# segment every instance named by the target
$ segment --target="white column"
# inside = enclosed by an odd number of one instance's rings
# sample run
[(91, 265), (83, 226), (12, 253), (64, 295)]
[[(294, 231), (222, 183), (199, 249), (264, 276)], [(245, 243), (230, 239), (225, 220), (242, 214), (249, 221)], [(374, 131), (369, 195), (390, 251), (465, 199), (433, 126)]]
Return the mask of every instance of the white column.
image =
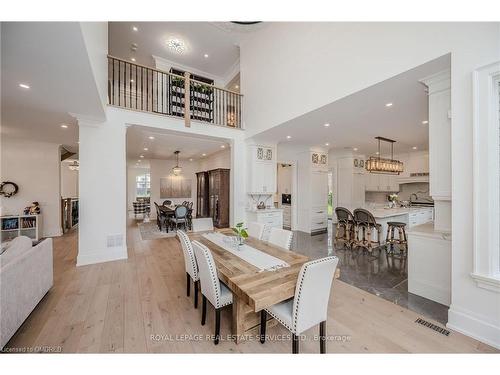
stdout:
[(246, 151), (246, 143), (242, 137), (231, 140), (231, 166), (230, 181), (232, 188), (230, 191), (230, 224), (232, 227), (236, 223), (246, 221), (246, 213), (245, 209), (246, 203), (246, 180), (247, 176)]
[(80, 209), (79, 228), (79, 247), (77, 261), (78, 266), (127, 258), (126, 233), (126, 132), (126, 126), (122, 123), (109, 121), (101, 123), (97, 123), (79, 119), (79, 159), (80, 163), (79, 176)]

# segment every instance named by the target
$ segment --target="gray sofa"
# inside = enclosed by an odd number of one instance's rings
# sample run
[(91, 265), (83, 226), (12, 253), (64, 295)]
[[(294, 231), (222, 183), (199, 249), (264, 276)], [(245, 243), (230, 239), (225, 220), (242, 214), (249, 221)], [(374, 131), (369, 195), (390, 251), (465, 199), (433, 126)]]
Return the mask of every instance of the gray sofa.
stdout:
[(20, 236), (11, 241), (9, 245), (0, 256), (0, 348), (3, 348), (40, 301), (53, 285), (53, 252), (52, 239), (45, 239), (34, 247), (30, 238), (24, 236)]

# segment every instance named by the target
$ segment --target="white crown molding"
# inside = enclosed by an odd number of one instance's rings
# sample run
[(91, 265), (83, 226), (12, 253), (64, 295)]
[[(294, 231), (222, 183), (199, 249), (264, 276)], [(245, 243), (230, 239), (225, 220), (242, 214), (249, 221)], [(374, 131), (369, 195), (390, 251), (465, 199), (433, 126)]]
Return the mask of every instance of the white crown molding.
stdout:
[(428, 95), (444, 91), (451, 89), (451, 69), (447, 69), (431, 75), (423, 78), (418, 81), (428, 87)]
[(236, 75), (240, 73), (240, 59), (238, 58), (235, 62), (227, 71), (224, 75), (221, 82), (223, 87), (226, 87), (236, 76)]
[(104, 121), (105, 123), (106, 119), (99, 119), (80, 114), (69, 112), (68, 114), (77, 120), (78, 127), (79, 126), (97, 127), (100, 126)]

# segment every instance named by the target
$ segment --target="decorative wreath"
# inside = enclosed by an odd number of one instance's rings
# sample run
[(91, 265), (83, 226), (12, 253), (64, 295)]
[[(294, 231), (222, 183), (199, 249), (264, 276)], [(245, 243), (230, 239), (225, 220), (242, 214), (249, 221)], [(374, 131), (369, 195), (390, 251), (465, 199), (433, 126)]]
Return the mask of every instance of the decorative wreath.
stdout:
[[(5, 181), (0, 184), (0, 195), (2, 195), (8, 198), (18, 193), (19, 188), (17, 184), (13, 182), (7, 181)], [(11, 186), (11, 188), (6, 191), (4, 191), (4, 188), (7, 186)]]

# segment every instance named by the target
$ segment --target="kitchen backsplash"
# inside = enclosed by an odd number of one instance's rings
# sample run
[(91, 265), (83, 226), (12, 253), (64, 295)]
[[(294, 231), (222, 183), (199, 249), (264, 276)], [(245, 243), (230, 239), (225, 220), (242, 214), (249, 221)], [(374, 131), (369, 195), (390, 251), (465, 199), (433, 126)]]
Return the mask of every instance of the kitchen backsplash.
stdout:
[[(414, 193), (418, 195), (418, 200), (432, 199), (429, 195), (429, 183), (412, 183), (410, 184), (401, 184), (399, 193), (398, 191), (398, 196), (400, 201), (405, 200), (410, 200), (410, 196)], [(372, 203), (387, 204), (387, 196), (391, 193), (385, 192), (366, 192), (365, 198), (366, 202)]]

